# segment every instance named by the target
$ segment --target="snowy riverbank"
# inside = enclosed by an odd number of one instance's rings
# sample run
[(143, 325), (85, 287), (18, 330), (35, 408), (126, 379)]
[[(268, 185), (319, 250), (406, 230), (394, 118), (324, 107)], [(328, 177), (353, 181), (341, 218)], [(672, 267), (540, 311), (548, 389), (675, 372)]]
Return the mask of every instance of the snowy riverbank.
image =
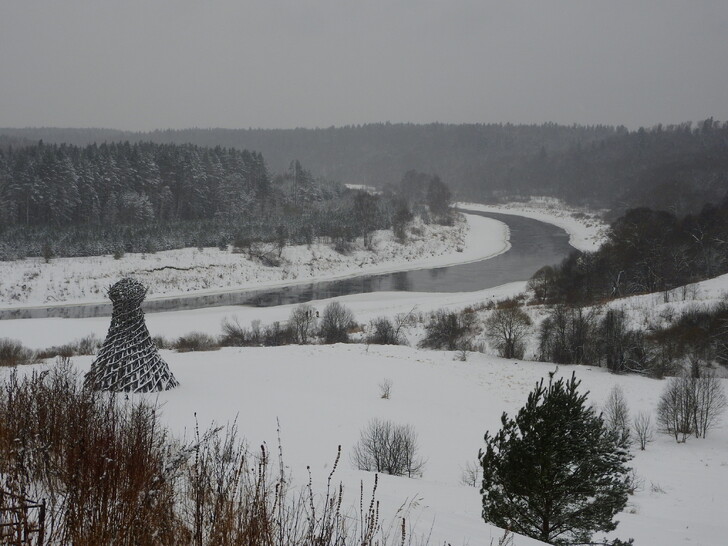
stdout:
[(530, 218), (555, 225), (565, 230), (570, 236), (570, 244), (575, 248), (582, 251), (593, 251), (599, 248), (604, 241), (608, 226), (601, 218), (600, 212), (572, 208), (557, 200), (546, 198), (534, 198), (530, 201), (523, 203), (519, 202), (495, 205), (488, 205), (472, 203), (458, 203), (454, 205), (461, 210), (487, 212), (516, 215)]
[(191, 294), (211, 294), (224, 291), (267, 288), (316, 281), (338, 279), (365, 274), (376, 274), (444, 266), (481, 260), (503, 253), (510, 248), (508, 226), (495, 220), (473, 215), (464, 215), (464, 219), (451, 227), (418, 223), (411, 227), (406, 244), (397, 242), (390, 231), (375, 232), (373, 250), (367, 250), (359, 240), (351, 252), (342, 254), (323, 244), (290, 246), (283, 249), (281, 267), (268, 267), (243, 255), (212, 248), (200, 250), (191, 248), (148, 254), (128, 254), (117, 260), (110, 256), (52, 259), (48, 264), (38, 258), (0, 263), (0, 308), (106, 301), (105, 292), (109, 285), (125, 276), (133, 276), (149, 287), (149, 299)]

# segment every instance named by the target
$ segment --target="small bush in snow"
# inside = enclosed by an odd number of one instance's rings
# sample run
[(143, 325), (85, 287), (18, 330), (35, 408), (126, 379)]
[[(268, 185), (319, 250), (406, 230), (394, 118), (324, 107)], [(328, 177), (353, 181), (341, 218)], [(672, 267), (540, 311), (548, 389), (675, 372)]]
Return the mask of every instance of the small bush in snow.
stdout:
[(425, 326), (426, 333), (424, 339), (420, 341), (419, 346), (425, 348), (452, 350), (456, 350), (468, 346), (473, 324), (473, 313), (463, 313), (449, 312), (441, 309), (435, 312)]
[(482, 480), (482, 470), (480, 464), (476, 461), (467, 461), (461, 473), (461, 484), (473, 487), (480, 488)]
[(169, 342), (170, 341), (160, 335), (152, 337), (152, 340), (157, 349), (171, 349), (173, 344)]
[(294, 330), (288, 325), (283, 325), (278, 321), (276, 321), (265, 328), (262, 334), (262, 342), (264, 346), (279, 346), (288, 345), (296, 343), (296, 336)]
[(15, 366), (33, 363), (35, 359), (33, 351), (25, 347), (18, 341), (7, 338), (0, 338), (0, 366)]
[(378, 317), (370, 322), (369, 329), (369, 333), (366, 339), (367, 343), (379, 345), (401, 345), (403, 342), (400, 332), (400, 327), (396, 326), (386, 317)]
[(634, 417), (632, 427), (638, 442), (641, 450), (645, 450), (647, 444), (653, 440), (653, 430), (650, 413), (645, 412), (641, 412)]
[(191, 332), (177, 339), (173, 345), (173, 348), (179, 352), (204, 351), (218, 350), (221, 347), (215, 338), (205, 333), (199, 332)]
[(41, 350), (37, 354), (37, 359), (47, 359), (59, 356), (69, 358), (73, 356), (86, 355), (90, 355), (95, 354), (97, 350), (101, 347), (102, 343), (95, 335), (90, 335), (73, 342), (60, 346), (55, 346)]
[(328, 304), (322, 313), (320, 327), (320, 335), (324, 343), (345, 343), (349, 341), (348, 330), (354, 326), (354, 317), (351, 311), (340, 303), (335, 301)]
[(222, 329), (223, 333), (220, 340), (222, 346), (227, 346), (238, 347), (258, 345), (259, 341), (258, 336), (254, 335), (253, 330), (249, 330), (241, 325), (237, 317), (231, 318), (225, 318), (222, 323)]
[(360, 439), (354, 447), (352, 454), (352, 463), (360, 470), (382, 472), (392, 475), (411, 477), (421, 475), (424, 467), (424, 462), (418, 455), (418, 444), (417, 435), (412, 425), (397, 425), (392, 422), (374, 419), (362, 430)]
[(391, 395), (392, 381), (389, 379), (385, 379), (379, 384), (380, 396), (381, 399), (389, 399)]

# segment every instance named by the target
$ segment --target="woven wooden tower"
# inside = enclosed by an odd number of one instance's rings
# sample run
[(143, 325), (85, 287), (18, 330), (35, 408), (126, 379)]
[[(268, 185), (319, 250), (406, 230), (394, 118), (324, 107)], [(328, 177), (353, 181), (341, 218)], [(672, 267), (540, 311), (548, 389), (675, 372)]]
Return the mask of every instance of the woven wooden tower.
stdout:
[(86, 384), (96, 390), (120, 392), (148, 392), (168, 390), (178, 385), (167, 364), (160, 356), (147, 329), (141, 305), (148, 290), (139, 282), (130, 278), (125, 278), (112, 285), (108, 293), (113, 305), (111, 324), (103, 345), (85, 378)]

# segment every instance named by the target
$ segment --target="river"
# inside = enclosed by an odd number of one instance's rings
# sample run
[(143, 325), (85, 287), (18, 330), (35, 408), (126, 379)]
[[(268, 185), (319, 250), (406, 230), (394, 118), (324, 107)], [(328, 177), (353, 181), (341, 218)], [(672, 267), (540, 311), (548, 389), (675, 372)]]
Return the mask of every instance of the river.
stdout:
[[(377, 275), (365, 275), (332, 281), (317, 282), (266, 289), (196, 295), (147, 300), (143, 306), (146, 313), (231, 305), (272, 306), (300, 303), (345, 295), (383, 291), (442, 292), (468, 292), (482, 290), (511, 282), (527, 280), (542, 266), (558, 264), (572, 249), (565, 231), (553, 225), (520, 216), (467, 211), (469, 213), (499, 220), (509, 226), (511, 248), (506, 252), (492, 258), (466, 264)], [(71, 304), (66, 306), (39, 307), (0, 310), (0, 319), (63, 317), (68, 318), (81, 318), (111, 315), (111, 304)]]

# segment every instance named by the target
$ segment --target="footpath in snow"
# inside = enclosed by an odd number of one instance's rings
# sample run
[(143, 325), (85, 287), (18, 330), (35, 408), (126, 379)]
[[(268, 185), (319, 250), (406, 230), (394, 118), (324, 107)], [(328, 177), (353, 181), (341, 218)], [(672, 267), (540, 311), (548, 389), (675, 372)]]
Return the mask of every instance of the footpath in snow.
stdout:
[(417, 223), (411, 228), (406, 244), (397, 242), (390, 231), (377, 231), (373, 237), (373, 250), (364, 249), (360, 243), (350, 253), (342, 254), (325, 244), (289, 246), (283, 249), (281, 267), (267, 267), (243, 254), (211, 248), (200, 250), (191, 248), (148, 254), (128, 254), (117, 260), (110, 256), (53, 259), (47, 264), (41, 257), (0, 263), (0, 308), (14, 308), (38, 305), (104, 302), (107, 288), (122, 277), (134, 276), (149, 288), (148, 299), (266, 288), (357, 276), (445, 266), (482, 260), (503, 253), (510, 248), (508, 227), (501, 222), (475, 215), (466, 215), (463, 220), (450, 227)]

